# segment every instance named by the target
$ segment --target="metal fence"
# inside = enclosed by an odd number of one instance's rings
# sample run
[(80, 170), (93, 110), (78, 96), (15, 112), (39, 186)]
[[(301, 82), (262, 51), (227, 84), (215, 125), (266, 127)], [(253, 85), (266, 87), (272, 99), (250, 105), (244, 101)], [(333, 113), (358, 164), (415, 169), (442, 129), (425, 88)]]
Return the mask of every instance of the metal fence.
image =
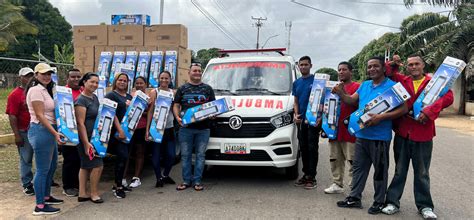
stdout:
[[(12, 133), (9, 123), (8, 117), (5, 113), (8, 95), (15, 87), (19, 85), (19, 81), (18, 72), (21, 68), (25, 67), (29, 67), (33, 69), (36, 64), (43, 61), (22, 59), (2, 57), (0, 57), (0, 135), (8, 134)], [(59, 84), (64, 86), (66, 79), (67, 71), (73, 68), (73, 65), (69, 64), (53, 63), (49, 61), (49, 65), (57, 67), (58, 71)]]

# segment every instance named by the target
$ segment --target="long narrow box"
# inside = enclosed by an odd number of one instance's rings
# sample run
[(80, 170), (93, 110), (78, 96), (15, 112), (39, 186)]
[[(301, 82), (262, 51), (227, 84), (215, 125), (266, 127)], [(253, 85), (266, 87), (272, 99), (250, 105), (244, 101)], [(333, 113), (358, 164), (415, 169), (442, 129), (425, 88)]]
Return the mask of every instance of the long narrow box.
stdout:
[(57, 69), (56, 67), (52, 67), (53, 71), (53, 73), (51, 75), (51, 80), (56, 84), (54, 85), (58, 85), (59, 81), (58, 75), (57, 73)]
[(340, 98), (337, 94), (331, 93), (332, 88), (336, 86), (340, 82), (334, 81), (329, 81), (326, 83), (325, 94), (323, 111), (322, 120), (322, 128), (327, 137), (332, 140), (337, 138), (338, 122), (340, 116), (341, 104)]
[(123, 73), (127, 74), (129, 80), (128, 85), (128, 89), (127, 93), (129, 93), (130, 94), (133, 88), (134, 82), (135, 73), (135, 69), (133, 65), (131, 64), (126, 63), (121, 65), (120, 66), (120, 72)]
[(98, 87), (94, 93), (95, 93), (98, 98), (99, 102), (102, 102), (106, 94), (107, 81), (105, 77), (106, 76), (99, 76), (99, 80)]
[(113, 54), (112, 64), (109, 79), (109, 84), (111, 87), (115, 79), (115, 76), (118, 72), (119, 74), (120, 66), (121, 64), (125, 62), (125, 52), (121, 51), (115, 51)]
[(376, 114), (381, 114), (390, 111), (395, 108), (402, 104), (411, 97), (410, 95), (402, 85), (401, 83), (397, 83), (385, 91), (374, 99), (367, 103), (364, 109), (357, 110), (351, 114), (348, 128), (349, 132), (353, 135), (364, 128), (366, 126), (364, 125), (370, 118), (369, 113)]
[(114, 122), (114, 118), (116, 113), (117, 103), (109, 99), (104, 98), (99, 106), (98, 115), (95, 122), (93, 131), (91, 139), (91, 143), (100, 157), (105, 157), (106, 155), (108, 145), (111, 133), (112, 126)]
[(106, 78), (109, 77), (109, 74), (111, 66), (112, 56), (112, 52), (106, 51), (104, 51), (100, 53), (100, 55), (98, 67), (98, 71), (100, 76), (105, 76)]
[(147, 51), (143, 51), (139, 53), (138, 61), (137, 65), (136, 78), (141, 76), (145, 78), (145, 81), (148, 81), (149, 66), (150, 64), (151, 53)]
[(163, 52), (161, 51), (152, 51), (151, 56), (150, 70), (149, 79), (149, 86), (152, 88), (157, 88), (159, 85), (159, 76), (162, 71), (163, 57)]
[(166, 51), (165, 54), (165, 58), (164, 69), (170, 72), (171, 74), (171, 85), (174, 86), (176, 85), (177, 64), (177, 51)]
[(226, 97), (217, 100), (200, 105), (187, 109), (182, 118), (183, 125), (185, 125), (200, 121), (210, 118), (210, 117), (219, 115), (228, 112), (232, 111), (235, 109), (233, 105), (230, 97)]
[(155, 101), (155, 105), (151, 122), (149, 130), (149, 136), (152, 142), (161, 143), (163, 138), (164, 133), (168, 116), (172, 107), (172, 102), (174, 98), (173, 93), (168, 91), (162, 91), (160, 90), (157, 97)]
[[(148, 104), (148, 102), (150, 98), (146, 94), (139, 90), (135, 92), (135, 95), (132, 100), (121, 122), (121, 127), (124, 132), (126, 138), (121, 141), (125, 143), (130, 143), (130, 141), (138, 124), (141, 117), (144, 111), (146, 111)], [(115, 135), (117, 138), (119, 135), (118, 131)]]
[(441, 97), (447, 93), (466, 66), (466, 63), (462, 60), (447, 56), (443, 62), (437, 70), (432, 78), (423, 91), (417, 99), (413, 105), (413, 115), (416, 120), (419, 116), (423, 108), (432, 104)]
[(326, 83), (330, 78), (331, 77), (327, 74), (315, 74), (314, 79), (311, 90), (308, 104), (305, 115), (306, 117), (306, 122), (312, 126), (316, 126), (317, 120), (317, 119), (321, 117), (324, 101), (324, 95), (326, 84)]
[(149, 26), (150, 24), (150, 17), (149, 15), (141, 14), (135, 14), (133, 15), (112, 15), (111, 18), (111, 24), (114, 25), (145, 25)]
[(126, 69), (126, 72), (122, 71), (122, 72), (127, 73), (128, 77), (129, 75), (129, 80), (128, 93), (130, 93), (132, 89), (134, 84), (134, 80), (136, 71), (136, 67), (138, 56), (138, 52), (136, 51), (128, 51), (126, 52), (126, 56), (125, 63), (128, 65), (122, 65), (122, 68)]
[(55, 112), (58, 132), (64, 135), (64, 139), (65, 145), (75, 146), (79, 144), (79, 139), (77, 126), (74, 108), (74, 103), (71, 88), (66, 87), (62, 86), (55, 86), (55, 89), (53, 89), (53, 96), (55, 103)]

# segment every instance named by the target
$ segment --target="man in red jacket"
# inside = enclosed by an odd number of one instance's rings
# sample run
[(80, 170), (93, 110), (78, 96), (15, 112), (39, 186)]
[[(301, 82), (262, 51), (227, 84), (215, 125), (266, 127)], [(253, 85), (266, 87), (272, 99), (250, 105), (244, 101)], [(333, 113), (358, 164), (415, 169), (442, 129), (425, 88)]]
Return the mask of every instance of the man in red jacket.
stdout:
[[(395, 173), (386, 195), (386, 206), (381, 212), (391, 215), (399, 211), (400, 205), (400, 199), (403, 193), (408, 171), (410, 159), (411, 159), (414, 172), (414, 191), (415, 203), (420, 213), (424, 219), (436, 219), (437, 217), (433, 210), (434, 207), (430, 192), (430, 185), (429, 168), (432, 155), (433, 143), (432, 139), (435, 135), (435, 125), (434, 121), (442, 110), (453, 103), (453, 94), (451, 90), (431, 105), (424, 108), (417, 120), (407, 114), (399, 118), (394, 124), (395, 137), (394, 142)], [(410, 110), (413, 104), (431, 79), (432, 78), (423, 72), (425, 65), (423, 59), (417, 55), (411, 55), (407, 61), (407, 69), (409, 76), (396, 73), (390, 76), (395, 81), (401, 82), (411, 96), (407, 103)]]

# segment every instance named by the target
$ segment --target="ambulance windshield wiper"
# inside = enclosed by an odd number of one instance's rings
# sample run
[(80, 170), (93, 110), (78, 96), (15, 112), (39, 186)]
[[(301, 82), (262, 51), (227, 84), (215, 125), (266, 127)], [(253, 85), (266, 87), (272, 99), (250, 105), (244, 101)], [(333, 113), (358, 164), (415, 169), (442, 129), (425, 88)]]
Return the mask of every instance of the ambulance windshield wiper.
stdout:
[(236, 95), (238, 94), (234, 93), (227, 89), (214, 89), (215, 92), (224, 92), (228, 93), (232, 95)]
[(284, 95), (281, 93), (274, 92), (264, 88), (245, 88), (243, 89), (238, 89), (235, 91), (259, 91), (269, 93), (273, 95)]

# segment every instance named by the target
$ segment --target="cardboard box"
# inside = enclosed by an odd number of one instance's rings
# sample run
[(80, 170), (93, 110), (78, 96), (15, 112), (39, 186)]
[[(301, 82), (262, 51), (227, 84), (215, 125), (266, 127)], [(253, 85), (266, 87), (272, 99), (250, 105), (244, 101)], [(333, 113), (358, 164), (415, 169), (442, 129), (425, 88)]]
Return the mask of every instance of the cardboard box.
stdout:
[[(142, 115), (146, 111), (148, 106), (148, 102), (150, 98), (146, 94), (139, 90), (135, 92), (135, 95), (131, 101), (130, 105), (128, 107), (124, 117), (121, 122), (121, 127), (125, 135), (125, 139), (120, 140), (125, 143), (129, 143), (132, 137)], [(115, 135), (115, 138), (119, 136), (118, 131)]]
[(163, 138), (164, 132), (166, 128), (166, 124), (167, 120), (169, 114), (171, 114), (172, 104), (174, 97), (172, 92), (164, 91), (160, 90), (156, 99), (155, 102), (152, 120), (151, 121), (149, 131), (149, 136), (151, 140), (157, 143), (161, 143)]
[(189, 81), (189, 68), (186, 69), (182, 68), (178, 68), (178, 72), (176, 81), (176, 88), (177, 88), (186, 83)]
[(370, 118), (369, 113), (376, 114), (381, 114), (390, 111), (403, 104), (407, 100), (411, 97), (410, 95), (402, 85), (401, 83), (397, 83), (388, 89), (366, 104), (365, 108), (356, 111), (352, 113), (350, 117), (348, 129), (349, 133), (353, 135), (364, 128), (366, 126), (364, 125)]
[(151, 53), (147, 51), (143, 51), (139, 53), (138, 61), (137, 65), (137, 69), (135, 78), (139, 77), (140, 76), (145, 78), (145, 81), (148, 81), (149, 68), (150, 66)]
[(112, 26), (108, 26), (108, 45), (121, 46), (143, 46), (143, 28), (145, 28), (141, 25), (116, 25)]
[(332, 140), (337, 138), (338, 120), (339, 120), (341, 104), (340, 97), (336, 94), (330, 92), (339, 82), (335, 81), (327, 81), (325, 89), (325, 94), (323, 111), (322, 120), (322, 129), (325, 134), (325, 136)]
[(55, 106), (55, 110), (56, 120), (58, 132), (64, 135), (63, 141), (65, 142), (65, 145), (75, 146), (79, 144), (79, 139), (77, 126), (74, 108), (74, 102), (71, 89), (63, 86), (55, 86), (55, 89), (53, 89), (53, 94)]
[(230, 97), (226, 97), (224, 98), (218, 99), (214, 101), (206, 103), (187, 109), (185, 113), (180, 113), (183, 115), (182, 118), (183, 125), (185, 125), (204, 120), (209, 118), (215, 116), (228, 112), (235, 110)]
[(104, 98), (99, 106), (98, 115), (95, 122), (93, 131), (91, 139), (91, 143), (100, 157), (105, 157), (106, 155), (108, 144), (110, 137), (112, 126), (114, 122), (114, 118), (116, 113), (117, 103), (109, 99)]
[(105, 77), (106, 76), (99, 76), (99, 82), (98, 87), (94, 93), (98, 98), (99, 102), (102, 102), (106, 94), (107, 86), (107, 81)]
[(111, 69), (108, 80), (108, 85), (112, 85), (115, 79), (115, 75), (118, 73), (119, 73), (120, 68), (119, 66), (123, 63), (125, 62), (125, 52), (123, 51), (115, 51), (113, 56)]
[(445, 95), (449, 90), (464, 69), (466, 65), (465, 61), (447, 56), (443, 62), (437, 70), (430, 81), (426, 86), (423, 91), (414, 103), (413, 106), (413, 110), (409, 112), (417, 120), (423, 108), (432, 104), (441, 97)]
[(92, 47), (98, 45), (108, 45), (108, 34), (107, 25), (86, 25), (84, 26), (74, 26), (73, 29), (73, 42), (74, 48), (79, 47)]
[(186, 49), (181, 47), (173, 46), (158, 46), (157, 49), (159, 51), (163, 51), (164, 53), (167, 51), (177, 51), (177, 62), (178, 68), (189, 68), (191, 64), (191, 50)]
[(103, 51), (102, 53), (101, 51), (100, 57), (98, 63), (98, 67), (97, 69), (100, 76), (105, 76), (107, 79), (109, 76), (111, 66), (112, 56), (112, 52), (108, 51)]
[(317, 119), (321, 117), (323, 107), (324, 103), (324, 96), (326, 84), (327, 81), (329, 81), (330, 77), (328, 74), (315, 74), (314, 76), (314, 80), (313, 82), (308, 104), (305, 115), (305, 117), (306, 115), (305, 122), (312, 126), (316, 126), (317, 120)]
[(155, 46), (136, 46), (134, 50), (140, 52), (148, 52), (152, 53), (150, 52), (155, 51), (157, 50), (157, 47)]
[(83, 74), (90, 72), (94, 72), (94, 66), (92, 65), (81, 65), (75, 64), (74, 67), (75, 68), (79, 69), (82, 74)]
[(153, 25), (149, 27), (144, 27), (144, 45), (152, 45), (156, 46), (163, 45), (167, 45), (180, 46), (186, 48), (188, 47), (188, 32), (187, 28), (183, 25), (179, 24), (163, 24), (159, 25)]
[(151, 21), (149, 20), (151, 20), (149, 15), (140, 14), (137, 14), (133, 15), (112, 15), (111, 18), (111, 24), (114, 25), (145, 25), (149, 26)]
[(160, 74), (163, 70), (163, 52), (161, 51), (152, 51), (151, 54), (150, 68), (149, 75), (149, 87), (156, 88), (159, 86), (159, 76)]
[(74, 50), (74, 63), (75, 65), (84, 66), (93, 66), (94, 64), (95, 59), (94, 56), (94, 47), (92, 46), (88, 47), (75, 47)]
[(97, 71), (98, 63), (101, 53), (105, 51), (113, 53), (115, 50), (113, 46), (94, 46), (94, 71)]
[(54, 72), (51, 74), (51, 78), (53, 82), (57, 85), (59, 85), (59, 80), (57, 72), (57, 68), (56, 67), (52, 67)]
[(135, 75), (135, 68), (133, 64), (129, 63), (125, 63), (120, 65), (120, 72), (123, 73), (127, 74), (129, 81), (127, 94), (128, 93), (130, 94), (133, 88)]

